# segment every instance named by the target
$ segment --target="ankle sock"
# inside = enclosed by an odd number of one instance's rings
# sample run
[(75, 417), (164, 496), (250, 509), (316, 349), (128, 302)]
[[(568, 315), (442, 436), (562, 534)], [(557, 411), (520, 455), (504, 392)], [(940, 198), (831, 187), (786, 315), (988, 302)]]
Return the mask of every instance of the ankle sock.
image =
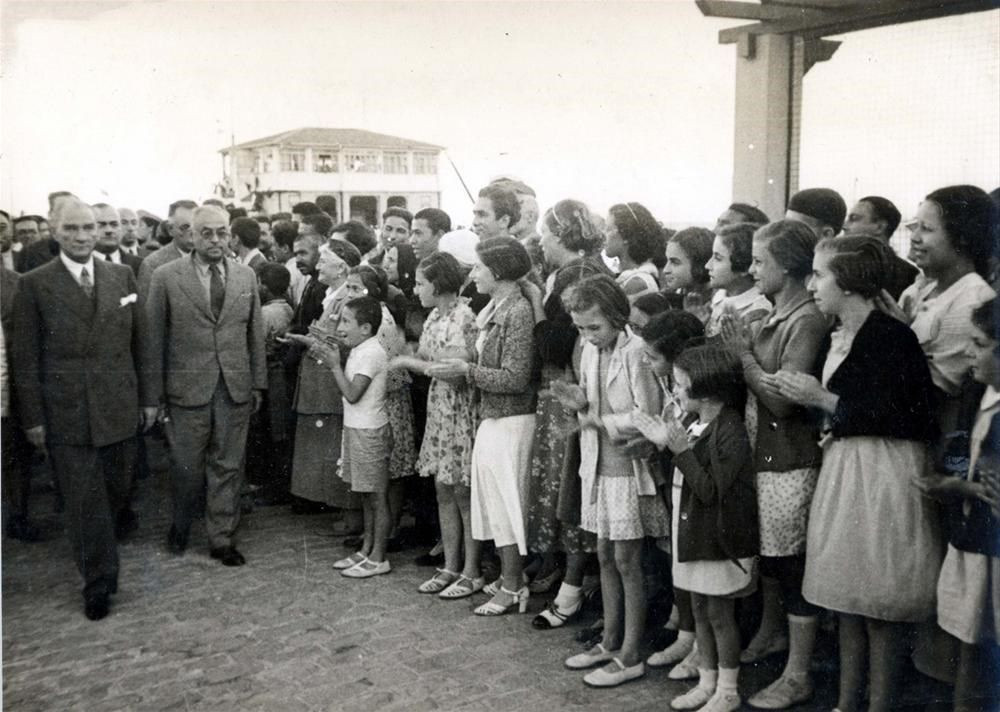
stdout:
[(698, 686), (711, 694), (716, 690), (719, 675), (719, 671), (699, 668), (699, 681)]
[(718, 670), (718, 689), (727, 692), (737, 693), (738, 683), (739, 667), (735, 668), (725, 668), (720, 666)]
[(573, 605), (579, 600), (581, 593), (581, 587), (562, 582), (554, 601), (557, 607), (562, 608), (568, 608)]
[(696, 632), (692, 631), (678, 630), (677, 642), (694, 641)]

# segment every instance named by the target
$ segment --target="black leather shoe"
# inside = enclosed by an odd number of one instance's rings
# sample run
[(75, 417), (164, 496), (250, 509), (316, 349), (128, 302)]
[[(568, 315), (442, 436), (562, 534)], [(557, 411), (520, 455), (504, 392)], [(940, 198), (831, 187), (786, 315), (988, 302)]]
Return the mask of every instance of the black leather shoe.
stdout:
[(220, 561), (224, 566), (235, 567), (244, 565), (246, 561), (242, 554), (233, 546), (227, 546), (213, 549), (209, 552), (211, 557)]
[(139, 525), (138, 517), (134, 511), (130, 508), (126, 508), (119, 512), (116, 519), (115, 528), (115, 533), (117, 541), (123, 541), (138, 529)]
[(167, 547), (170, 552), (176, 555), (180, 555), (184, 553), (187, 547), (188, 539), (187, 534), (182, 534), (173, 526), (171, 526), (167, 539)]
[(110, 606), (109, 597), (109, 593), (105, 590), (101, 590), (84, 596), (84, 610), (86, 617), (90, 620), (94, 621), (102, 619), (108, 615)]

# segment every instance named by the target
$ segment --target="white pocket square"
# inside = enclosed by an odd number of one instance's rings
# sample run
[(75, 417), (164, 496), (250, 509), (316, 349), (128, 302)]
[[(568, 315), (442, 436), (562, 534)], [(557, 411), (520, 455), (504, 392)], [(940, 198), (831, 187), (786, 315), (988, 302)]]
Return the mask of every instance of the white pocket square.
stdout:
[(120, 299), (120, 306), (123, 307), (127, 306), (129, 304), (137, 302), (137, 293), (131, 293), (126, 296)]

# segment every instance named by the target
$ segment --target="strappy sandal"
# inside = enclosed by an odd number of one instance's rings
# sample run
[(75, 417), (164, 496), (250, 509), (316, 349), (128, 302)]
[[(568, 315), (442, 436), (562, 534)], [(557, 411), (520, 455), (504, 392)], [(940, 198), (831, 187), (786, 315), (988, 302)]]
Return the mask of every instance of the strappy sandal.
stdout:
[(563, 570), (556, 568), (544, 576), (535, 578), (529, 585), (529, 591), (532, 593), (545, 593), (550, 591), (554, 585), (561, 581), (563, 574)]
[(577, 598), (576, 602), (565, 609), (560, 608), (554, 600), (550, 602), (547, 608), (536, 616), (532, 621), (532, 626), (537, 629), (546, 630), (561, 627), (581, 609), (583, 602), (582, 596)]
[(490, 617), (503, 615), (510, 612), (516, 605), (520, 614), (526, 612), (530, 593), (527, 587), (523, 587), (517, 591), (510, 591), (501, 586), (499, 592), (511, 597), (511, 602), (506, 605), (499, 604), (492, 599), (486, 603), (476, 608), (473, 612), (477, 615)]
[(453, 600), (467, 597), (479, 591), (483, 590), (485, 582), (484, 577), (478, 577), (474, 579), (461, 575), (458, 578), (438, 594), (439, 598)]
[(422, 583), (418, 588), (418, 592), (428, 594), (435, 594), (439, 593), (448, 587), (460, 577), (460, 573), (438, 568), (433, 577)]

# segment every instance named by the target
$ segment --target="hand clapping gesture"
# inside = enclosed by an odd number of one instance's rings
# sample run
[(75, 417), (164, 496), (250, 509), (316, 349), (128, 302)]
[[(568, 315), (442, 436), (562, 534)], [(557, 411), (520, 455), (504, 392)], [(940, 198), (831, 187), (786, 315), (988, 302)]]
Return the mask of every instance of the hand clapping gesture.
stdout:
[(638, 430), (661, 450), (667, 448), (675, 454), (685, 451), (690, 447), (686, 429), (674, 418), (665, 419), (659, 416), (653, 416), (646, 413), (638, 412), (633, 415), (633, 421)]
[(549, 391), (562, 405), (563, 407), (572, 412), (579, 412), (586, 409), (588, 405), (587, 397), (581, 386), (563, 381), (559, 380), (555, 380), (550, 383)]
[(814, 376), (805, 373), (781, 370), (773, 374), (767, 374), (762, 378), (765, 388), (772, 389), (781, 397), (791, 402), (806, 406), (823, 408), (827, 398), (830, 394)]
[(736, 312), (728, 311), (722, 316), (720, 335), (725, 346), (737, 354), (750, 352), (752, 340), (749, 325)]

